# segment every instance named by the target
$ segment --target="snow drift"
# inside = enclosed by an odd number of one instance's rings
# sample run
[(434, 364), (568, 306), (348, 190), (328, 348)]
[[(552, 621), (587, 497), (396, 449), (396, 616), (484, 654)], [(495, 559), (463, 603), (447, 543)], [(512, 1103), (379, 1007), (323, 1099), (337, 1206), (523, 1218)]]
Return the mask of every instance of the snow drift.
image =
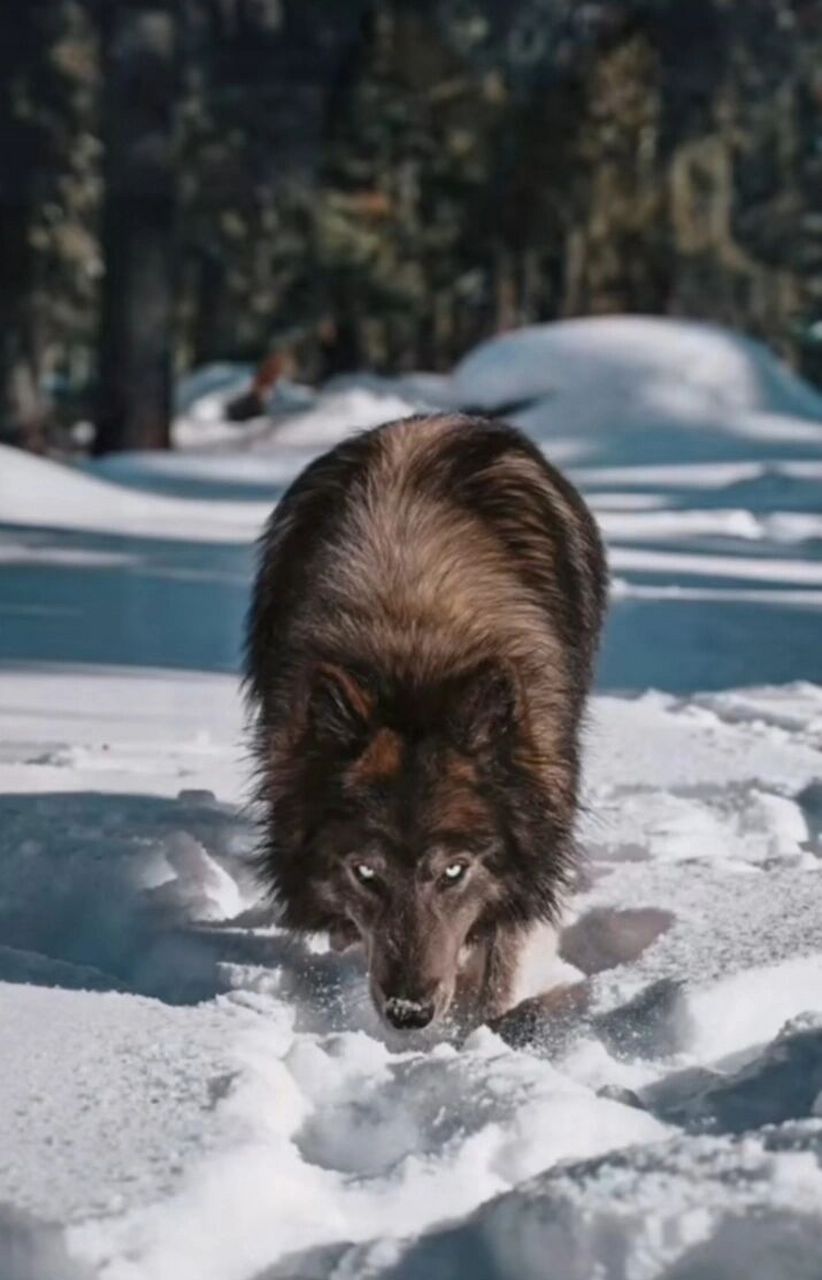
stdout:
[[(43, 1280), (71, 1274), (41, 1260), (67, 1257), (80, 1274), (119, 1280), (250, 1280), (255, 1276), (397, 1276), (542, 1275), (548, 1252), (563, 1275), (661, 1277), (705, 1258), (729, 1273), (749, 1252), (745, 1222), (768, 1255), (785, 1239), (805, 1267), (817, 1257), (822, 1047), (822, 920), (818, 908), (822, 823), (818, 798), (822, 695), (811, 686), (748, 691), (742, 698), (596, 700), (586, 781), (588, 872), (569, 921), (573, 960), (591, 971), (596, 994), (591, 1015), (533, 1051), (514, 1051), (484, 1030), (463, 1046), (390, 1041), (376, 1024), (358, 963), (282, 936), (261, 909), (244, 861), (253, 833), (236, 808), (243, 775), (225, 773), (241, 742), (241, 710), (231, 678), (56, 671), (0, 674), (4, 750), (0, 890), (0, 1004), (15, 1034), (0, 1039), (0, 1109), (5, 1133), (0, 1202), (14, 1206), (18, 1258), (22, 1229)], [(618, 952), (638, 910), (659, 912), (664, 926), (648, 947)]]

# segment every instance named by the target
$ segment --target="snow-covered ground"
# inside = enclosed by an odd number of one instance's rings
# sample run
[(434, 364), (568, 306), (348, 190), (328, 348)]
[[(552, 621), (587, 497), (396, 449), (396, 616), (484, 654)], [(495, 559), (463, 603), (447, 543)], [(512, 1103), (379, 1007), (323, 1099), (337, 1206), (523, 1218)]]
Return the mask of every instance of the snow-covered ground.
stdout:
[[(73, 470), (0, 450), (0, 1248), (1, 1280), (360, 1280), (545, 1280), (818, 1280), (822, 1250), (822, 526), (822, 402), (754, 346), (708, 328), (619, 319), (573, 323), (504, 338), (467, 358), (452, 379), (344, 380), (320, 394), (291, 390), (280, 417), (236, 429), (219, 416), (232, 371), (214, 370), (182, 391), (178, 453), (162, 458), (128, 457)], [(426, 404), (506, 406), (584, 486), (608, 538), (615, 580), (612, 617), (590, 721), (581, 840), (587, 856), (560, 946), (557, 971), (590, 975), (592, 1007), (554, 1028), (537, 1049), (511, 1049), (486, 1029), (463, 1045), (390, 1041), (376, 1024), (357, 962), (284, 937), (262, 909), (245, 861), (253, 842), (236, 664), (254, 534), (271, 503), (310, 456), (347, 431)]]

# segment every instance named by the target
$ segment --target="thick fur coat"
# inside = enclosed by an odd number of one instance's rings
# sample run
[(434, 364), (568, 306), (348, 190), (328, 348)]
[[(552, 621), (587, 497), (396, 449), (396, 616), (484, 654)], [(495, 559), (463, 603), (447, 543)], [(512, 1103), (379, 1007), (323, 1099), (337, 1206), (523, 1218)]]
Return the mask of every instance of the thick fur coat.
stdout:
[(579, 494), (526, 437), (506, 425), (456, 414), (405, 419), (349, 439), (309, 465), (278, 505), (263, 536), (248, 630), (247, 673), (262, 797), (268, 815), (261, 868), (290, 928), (329, 933), (335, 945), (363, 944), (376, 1008), (395, 1026), (421, 1026), (449, 1010), (470, 1022), (499, 1015), (511, 1005), (519, 954), (532, 924), (554, 920), (573, 863), (581, 717), (592, 674), (606, 596), (606, 565), (596, 525)]

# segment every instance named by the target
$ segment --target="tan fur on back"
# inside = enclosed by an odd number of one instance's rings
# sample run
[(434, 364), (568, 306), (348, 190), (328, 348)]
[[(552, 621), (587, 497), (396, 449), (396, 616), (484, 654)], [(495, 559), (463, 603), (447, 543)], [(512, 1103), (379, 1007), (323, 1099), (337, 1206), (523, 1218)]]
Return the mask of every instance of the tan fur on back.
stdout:
[[(384, 455), (371, 480), (366, 501), (352, 512), (348, 545), (353, 551), (340, 566), (346, 594), (355, 587), (368, 612), (380, 619), (379, 653), (391, 655), (398, 674), (422, 670), (433, 679), (453, 668), (455, 651), (462, 654), (466, 667), (488, 658), (501, 660), (517, 671), (531, 711), (530, 724), (539, 726), (534, 745), (540, 755), (550, 759), (556, 752), (555, 731), (561, 719), (551, 713), (555, 696), (565, 691), (565, 656), (540, 603), (528, 595), (509, 552), (493, 528), (479, 517), (441, 498), (424, 499), (407, 482), (415, 466), (437, 467), (437, 445), (451, 425), (448, 418), (400, 426), (388, 436)], [(528, 466), (524, 458), (506, 457), (504, 466), (513, 470)]]
[[(565, 693), (565, 657), (538, 601), (530, 598), (504, 545), (484, 520), (411, 481), (423, 467), (437, 467), (437, 446), (453, 420), (444, 418), (398, 425), (385, 435), (385, 446), (370, 473), (366, 489), (350, 503), (339, 538), (324, 553), (320, 569), (326, 608), (325, 637), (340, 653), (355, 652), (392, 676), (435, 680), (453, 672), (456, 653), (466, 669), (490, 657), (514, 666), (532, 701), (540, 701), (540, 753), (552, 754), (555, 718), (551, 713), (552, 699)], [(524, 465), (517, 457), (505, 461), (506, 467)]]

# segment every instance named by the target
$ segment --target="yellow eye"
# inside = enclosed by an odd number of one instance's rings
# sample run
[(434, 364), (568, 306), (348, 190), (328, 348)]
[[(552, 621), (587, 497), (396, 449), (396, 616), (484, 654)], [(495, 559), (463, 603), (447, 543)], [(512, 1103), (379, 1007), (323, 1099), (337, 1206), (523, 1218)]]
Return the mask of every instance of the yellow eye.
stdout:
[(463, 862), (455, 862), (445, 867), (442, 878), (446, 884), (453, 885), (459, 882), (463, 877), (467, 869), (467, 864)]

